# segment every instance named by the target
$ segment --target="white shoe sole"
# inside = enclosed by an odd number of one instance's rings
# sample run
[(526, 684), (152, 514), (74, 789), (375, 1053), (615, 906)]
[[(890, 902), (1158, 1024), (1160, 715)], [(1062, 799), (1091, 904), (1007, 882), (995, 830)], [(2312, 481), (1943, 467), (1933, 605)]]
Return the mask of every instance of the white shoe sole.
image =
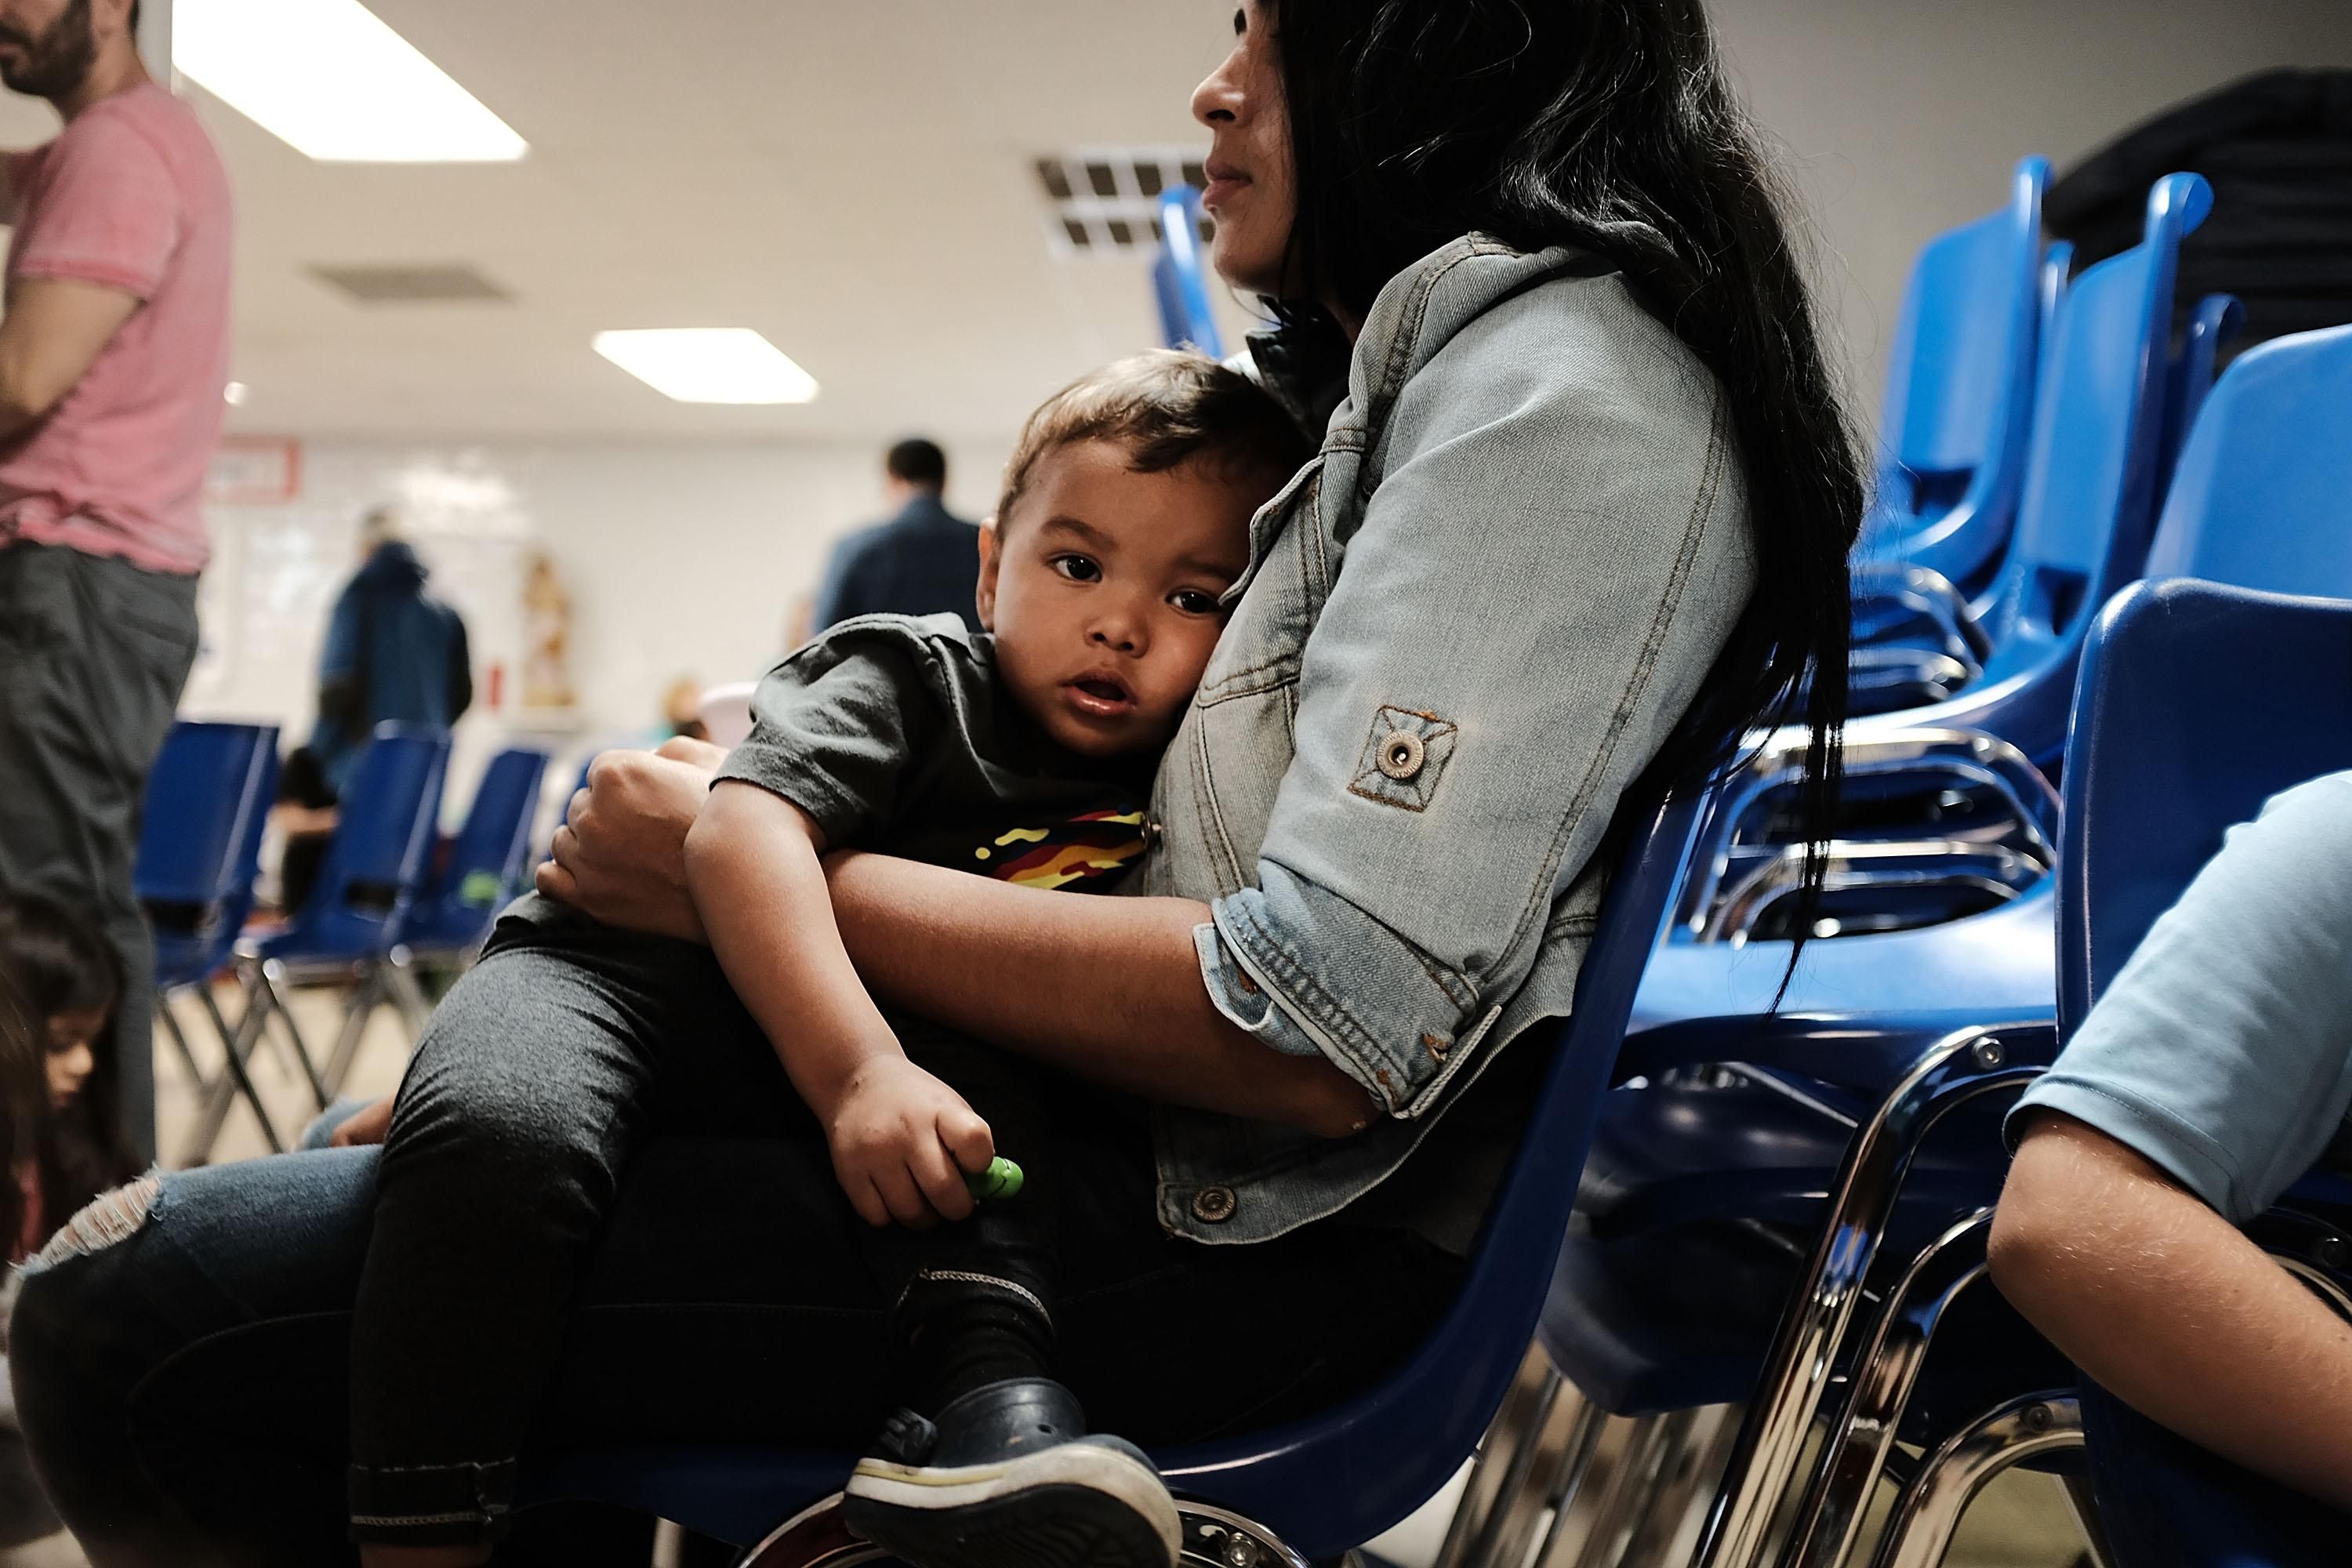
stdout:
[(1006, 1462), (971, 1467), (913, 1467), (871, 1458), (860, 1462), (846, 1489), (846, 1515), (852, 1526), (918, 1568), (1173, 1568), (1180, 1553), (1181, 1528), (1172, 1500), (1156, 1472), (1134, 1457), (1105, 1445), (1076, 1440)]

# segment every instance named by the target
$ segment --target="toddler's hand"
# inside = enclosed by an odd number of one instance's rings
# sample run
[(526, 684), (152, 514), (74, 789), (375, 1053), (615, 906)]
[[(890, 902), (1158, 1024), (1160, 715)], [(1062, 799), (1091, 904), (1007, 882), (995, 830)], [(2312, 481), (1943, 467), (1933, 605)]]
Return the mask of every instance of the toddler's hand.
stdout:
[(863, 1067), (824, 1120), (836, 1176), (860, 1217), (877, 1227), (896, 1221), (918, 1231), (969, 1217), (974, 1207), (964, 1173), (986, 1170), (995, 1152), (990, 1128), (955, 1091), (939, 1079), (902, 1058), (891, 1057)]

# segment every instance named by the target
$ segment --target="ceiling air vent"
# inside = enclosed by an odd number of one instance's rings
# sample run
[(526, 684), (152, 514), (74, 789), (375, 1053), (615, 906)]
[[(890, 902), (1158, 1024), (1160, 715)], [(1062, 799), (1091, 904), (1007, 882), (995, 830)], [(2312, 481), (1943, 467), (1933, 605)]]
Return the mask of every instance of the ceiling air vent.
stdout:
[[(1165, 190), (1179, 184), (1204, 185), (1203, 153), (1198, 147), (1097, 147), (1076, 149), (1036, 159), (1034, 169), (1046, 204), (1048, 247), (1058, 256), (1128, 257), (1152, 253), (1159, 245), (1159, 198)], [(1202, 242), (1209, 242), (1213, 226), (1204, 214), (1199, 226)]]
[(312, 265), (310, 273), (354, 300), (364, 304), (512, 301), (512, 294), (467, 264), (445, 264), (367, 266)]

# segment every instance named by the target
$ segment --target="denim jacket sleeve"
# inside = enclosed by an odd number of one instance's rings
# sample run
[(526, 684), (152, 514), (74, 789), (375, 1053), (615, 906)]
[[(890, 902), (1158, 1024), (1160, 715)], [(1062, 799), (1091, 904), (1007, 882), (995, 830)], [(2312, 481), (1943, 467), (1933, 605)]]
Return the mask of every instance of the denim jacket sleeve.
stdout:
[[(1295, 719), (1295, 754), (1279, 784), (1253, 886), (1218, 900), (1198, 942), (1207, 989), (1225, 1016), (1276, 1050), (1325, 1054), (1400, 1118), (1422, 1115), (1469, 1058), (1535, 963), (1553, 903), (1597, 849), (1622, 792), (1643, 768), (1686, 707), (1746, 603), (1753, 571), (1738, 456), (1715, 381), (1609, 279), (1535, 288), (1472, 319), (1402, 383), (1372, 429), (1352, 497), (1320, 497), (1318, 507), (1360, 502), (1352, 529), (1339, 528), (1328, 597), (1302, 650)], [(1561, 309), (1564, 288), (1608, 290), (1612, 310)], [(1359, 369), (1355, 405), (1380, 409), (1382, 391)]]

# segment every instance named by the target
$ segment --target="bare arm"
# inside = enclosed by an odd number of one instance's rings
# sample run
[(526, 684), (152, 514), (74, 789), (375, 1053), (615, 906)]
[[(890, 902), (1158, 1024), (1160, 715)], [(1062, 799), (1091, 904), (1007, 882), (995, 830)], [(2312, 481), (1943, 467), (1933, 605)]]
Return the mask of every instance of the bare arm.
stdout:
[(2144, 1415), (2219, 1455), (2339, 1508), (2352, 1508), (2352, 1325), (2348, 1325), (2228, 1222), (2136, 1152), (2073, 1119), (2050, 1113), (2032, 1124), (2022, 1141), (1997, 1212), (1990, 1244), (1994, 1281), (2018, 1310), (2089, 1375)]
[[(839, 855), (827, 867), (842, 940), (872, 992), (886, 1001), (1150, 1100), (1286, 1124), (1330, 1137), (1359, 1130), (1373, 1113), (1370, 1100), (1345, 1073), (1324, 1059), (1281, 1056), (1229, 1026), (1209, 1003), (1198, 970), (1191, 929), (1208, 916), (1204, 906), (1182, 900), (1085, 897), (1013, 887), (960, 872), (869, 855)], [(615, 925), (697, 940), (704, 936), (686, 886), (682, 845), (722, 753), (702, 742), (671, 741), (656, 754), (612, 752), (600, 761), (555, 838), (554, 860), (538, 871), (539, 890)]]
[(870, 1224), (927, 1225), (934, 1215), (960, 1220), (971, 1211), (961, 1169), (984, 1170), (993, 1152), (987, 1127), (951, 1089), (908, 1062), (894, 1033), (862, 984), (836, 931), (819, 858), (823, 835), (801, 808), (753, 784), (723, 781), (714, 788), (685, 840), (687, 883), (729, 981), (772, 1044), (799, 1095), (825, 1128), (837, 1173), (854, 1205)]
[(1192, 931), (1211, 917), (1207, 905), (1183, 900), (1074, 896), (1003, 883), (941, 868), (880, 856), (851, 854), (828, 860), (834, 907), (847, 950), (876, 993), (898, 1005), (1107, 1085), (1154, 1100), (1286, 1124), (1332, 1138), (1362, 1130), (1375, 1109), (1364, 1090), (1328, 1060), (1275, 1053), (1224, 1019), (1212, 1005), (1202, 984)]
[(125, 290), (76, 279), (35, 278), (20, 282), (13, 292), (5, 319), (0, 319), (0, 437), (15, 437), (47, 416), (88, 371), (115, 334), (141, 305), (138, 298)]

